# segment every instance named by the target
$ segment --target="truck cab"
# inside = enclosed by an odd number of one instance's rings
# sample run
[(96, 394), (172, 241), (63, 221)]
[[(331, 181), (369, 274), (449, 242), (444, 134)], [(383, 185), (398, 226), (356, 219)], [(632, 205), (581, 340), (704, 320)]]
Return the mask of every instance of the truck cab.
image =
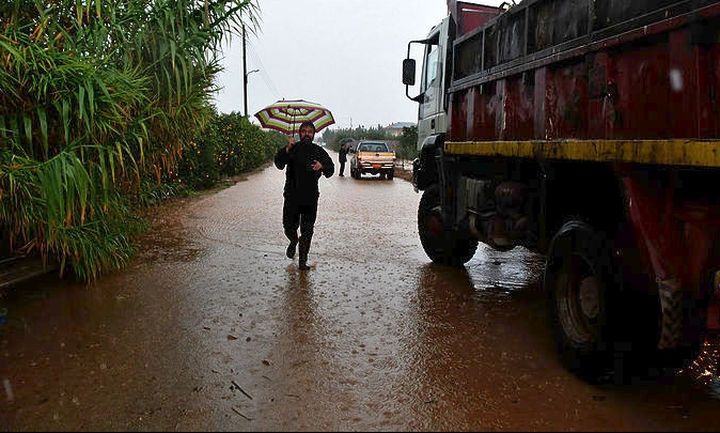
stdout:
[(419, 86), (419, 94), (411, 99), (419, 103), (418, 120), (418, 151), (428, 138), (447, 133), (448, 121), (448, 90), (452, 81), (453, 67), (453, 44), (458, 34), (463, 34), (471, 32), (501, 13), (501, 8), (465, 2), (450, 1), (449, 6), (452, 13), (431, 29), (426, 39), (410, 42), (408, 46), (408, 59), (412, 60), (404, 65), (404, 75), (412, 76), (413, 84), (417, 73), (414, 60), (409, 58), (411, 46), (415, 44), (424, 45), (424, 52), (422, 60), (421, 79)]
[(446, 93), (450, 78), (450, 71), (447, 67), (450, 18), (448, 17), (432, 29), (424, 43), (425, 47), (422, 68), (420, 91), (417, 100), (419, 104), (418, 121), (418, 139), (420, 144), (429, 136), (447, 132)]

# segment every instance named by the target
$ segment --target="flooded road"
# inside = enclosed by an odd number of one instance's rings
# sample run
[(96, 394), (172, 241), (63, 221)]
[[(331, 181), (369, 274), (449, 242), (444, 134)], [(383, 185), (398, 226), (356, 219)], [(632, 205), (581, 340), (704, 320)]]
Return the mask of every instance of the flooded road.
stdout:
[(153, 231), (143, 239), (140, 253), (128, 268), (89, 286), (56, 281), (52, 276), (18, 287), (8, 297), (9, 323), (0, 330), (0, 430), (516, 430), (720, 430), (720, 395), (702, 366), (667, 381), (620, 386), (586, 384), (562, 368), (556, 357), (538, 284), (543, 260), (523, 250), (501, 254), (482, 248), (462, 271), (434, 266), (424, 254), (417, 235), (416, 212), (420, 197), (405, 180), (385, 181), (375, 177), (322, 179), (319, 212), (309, 263), (314, 269), (304, 274), (284, 254), (286, 244), (281, 225), (283, 174), (272, 166), (217, 194), (173, 203), (153, 213)]

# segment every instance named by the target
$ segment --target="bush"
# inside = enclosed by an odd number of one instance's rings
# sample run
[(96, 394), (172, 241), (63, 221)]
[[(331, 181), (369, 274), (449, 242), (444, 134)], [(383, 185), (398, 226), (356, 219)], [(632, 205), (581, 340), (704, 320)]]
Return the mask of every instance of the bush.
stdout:
[(181, 181), (193, 189), (198, 189), (209, 188), (216, 184), (220, 178), (220, 171), (218, 163), (218, 150), (222, 141), (217, 122), (213, 119), (199, 136), (190, 142), (185, 144), (183, 148), (183, 155), (179, 167), (179, 177)]
[(282, 134), (263, 131), (239, 113), (221, 114), (216, 113), (205, 130), (194, 140), (188, 143), (184, 149), (179, 171), (180, 180), (192, 188), (208, 188), (214, 186), (222, 176), (231, 177), (258, 167), (272, 159), (278, 148), (285, 144), (286, 140)]
[(414, 159), (418, 156), (417, 145), (418, 137), (417, 130), (417, 126), (409, 127), (403, 128), (403, 133), (400, 140), (400, 146), (398, 150), (398, 155), (401, 159), (410, 160)]

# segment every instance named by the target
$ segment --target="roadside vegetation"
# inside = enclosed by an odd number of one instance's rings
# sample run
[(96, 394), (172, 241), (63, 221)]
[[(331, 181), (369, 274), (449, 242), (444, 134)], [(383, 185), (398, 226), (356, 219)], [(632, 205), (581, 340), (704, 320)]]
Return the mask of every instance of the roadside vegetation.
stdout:
[(223, 44), (244, 26), (257, 29), (257, 6), (252, 0), (8, 0), (0, 3), (0, 254), (0, 258), (15, 255), (34, 255), (59, 265), (61, 274), (69, 272), (81, 280), (91, 280), (107, 270), (121, 268), (133, 254), (132, 237), (144, 226), (133, 211), (184, 191), (212, 186), (223, 176), (230, 176), (264, 163), (284, 139), (262, 131), (237, 114), (218, 114), (210, 102), (216, 88), (215, 77), (221, 69), (218, 55)]

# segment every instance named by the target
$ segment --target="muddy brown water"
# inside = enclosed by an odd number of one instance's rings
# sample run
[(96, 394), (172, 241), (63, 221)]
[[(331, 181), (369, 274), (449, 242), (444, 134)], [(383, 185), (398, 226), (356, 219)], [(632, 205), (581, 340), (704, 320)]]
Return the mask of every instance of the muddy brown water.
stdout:
[(420, 198), (402, 178), (389, 181), (368, 176), (359, 181), (348, 177), (320, 181), (322, 195), (310, 261), (313, 269), (304, 275), (284, 254), (286, 245), (281, 226), (283, 174), (272, 167), (250, 176), (248, 180), (212, 195), (177, 202), (152, 212), (153, 230), (142, 239), (139, 256), (125, 269), (90, 285), (74, 284), (46, 277), (16, 288), (9, 296), (10, 322), (0, 330), (0, 430), (518, 430), (720, 430), (720, 387), (701, 361), (693, 370), (668, 380), (624, 385), (590, 385), (567, 372), (557, 361), (538, 284), (543, 259), (523, 250), (500, 254), (481, 247), (465, 269), (455, 270), (432, 265), (422, 251), (417, 235), (416, 210)]

